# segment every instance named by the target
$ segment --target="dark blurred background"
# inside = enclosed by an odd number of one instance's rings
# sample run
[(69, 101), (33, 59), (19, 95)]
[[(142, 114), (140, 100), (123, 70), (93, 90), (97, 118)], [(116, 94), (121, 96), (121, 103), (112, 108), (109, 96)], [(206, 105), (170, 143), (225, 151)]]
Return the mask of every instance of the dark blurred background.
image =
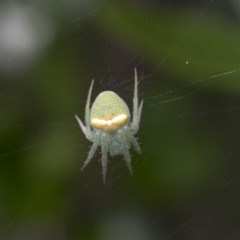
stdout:
[[(7, 240), (75, 240), (79, 239), (122, 240), (175, 240), (240, 240), (240, 147), (240, 4), (238, 0), (179, 1), (175, 0), (108, 0), (45, 0), (9, 1), (0, 2), (0, 195), (0, 239)], [(133, 177), (129, 175), (122, 156), (109, 159), (107, 183), (103, 185), (100, 164), (101, 152), (97, 153), (89, 166), (82, 172), (79, 172), (91, 145), (79, 128), (73, 114), (83, 119), (88, 89), (92, 79), (96, 79), (92, 98), (105, 89), (116, 91), (132, 109), (133, 75), (136, 66), (139, 78), (139, 94), (144, 103), (141, 125), (137, 136), (144, 153), (140, 156), (131, 151), (134, 172)]]

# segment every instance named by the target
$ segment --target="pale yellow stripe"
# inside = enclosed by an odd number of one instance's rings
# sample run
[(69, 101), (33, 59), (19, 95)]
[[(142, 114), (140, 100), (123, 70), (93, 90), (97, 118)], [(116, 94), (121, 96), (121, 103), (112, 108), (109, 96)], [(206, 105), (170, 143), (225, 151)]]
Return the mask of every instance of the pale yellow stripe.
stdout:
[(96, 127), (97, 128), (107, 129), (112, 130), (110, 129), (115, 129), (120, 126), (127, 122), (128, 117), (129, 116), (125, 114), (121, 114), (116, 116), (111, 119), (107, 120), (98, 118), (92, 118), (91, 121), (92, 126)]

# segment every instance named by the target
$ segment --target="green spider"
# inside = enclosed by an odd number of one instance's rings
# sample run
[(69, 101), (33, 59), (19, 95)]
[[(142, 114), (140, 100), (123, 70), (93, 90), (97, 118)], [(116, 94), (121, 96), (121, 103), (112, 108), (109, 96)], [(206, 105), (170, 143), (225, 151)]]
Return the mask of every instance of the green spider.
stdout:
[(101, 159), (103, 175), (103, 182), (106, 182), (108, 152), (110, 156), (123, 155), (130, 173), (132, 175), (131, 158), (129, 152), (132, 144), (138, 154), (141, 154), (141, 149), (134, 135), (138, 132), (141, 116), (143, 104), (143, 99), (139, 105), (138, 103), (138, 87), (137, 72), (135, 68), (133, 107), (132, 121), (130, 121), (130, 112), (128, 107), (124, 100), (115, 93), (111, 91), (104, 91), (99, 94), (93, 103), (90, 110), (90, 103), (92, 90), (94, 81), (91, 84), (88, 95), (85, 110), (85, 124), (75, 115), (81, 129), (89, 141), (93, 142), (92, 146), (84, 163), (81, 169), (82, 170), (89, 164), (99, 146), (101, 147), (102, 158)]

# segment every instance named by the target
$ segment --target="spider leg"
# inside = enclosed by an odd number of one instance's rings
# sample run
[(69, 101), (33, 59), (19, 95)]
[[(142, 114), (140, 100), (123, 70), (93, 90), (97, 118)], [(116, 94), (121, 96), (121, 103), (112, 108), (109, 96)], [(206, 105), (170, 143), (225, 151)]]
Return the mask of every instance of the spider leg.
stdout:
[(143, 99), (140, 104), (138, 109), (137, 114), (135, 121), (136, 122), (132, 122), (131, 124), (131, 128), (133, 132), (133, 134), (136, 134), (138, 131), (140, 124), (141, 117), (143, 104)]
[(134, 148), (139, 155), (142, 153), (141, 149), (137, 141), (133, 135), (131, 138), (131, 142)]
[(90, 104), (91, 96), (94, 80), (93, 80), (90, 87), (88, 94), (87, 102), (85, 108), (85, 127), (83, 123), (77, 115), (75, 115), (75, 118), (77, 119), (77, 123), (78, 122), (81, 129), (85, 135), (88, 140), (93, 141), (92, 130), (91, 132), (90, 121)]
[(141, 115), (143, 103), (143, 99), (141, 102), (139, 107), (138, 104), (138, 88), (137, 71), (135, 67), (134, 72), (134, 81), (135, 79), (134, 85), (134, 89), (133, 106), (133, 119), (131, 124), (131, 128), (135, 134), (138, 131), (139, 127), (139, 126)]
[(127, 164), (128, 169), (131, 176), (133, 174), (132, 169), (131, 162), (131, 158), (129, 152), (129, 150), (125, 147), (123, 147), (123, 153), (125, 160)]
[(132, 144), (137, 153), (140, 155), (142, 152), (140, 147), (139, 144), (136, 139), (132, 134), (127, 131), (126, 130), (126, 134), (128, 138)]
[(138, 87), (137, 74), (137, 70), (135, 67), (134, 72), (134, 90), (133, 105), (133, 124), (135, 124), (137, 116), (138, 108)]
[(107, 161), (108, 145), (108, 139), (104, 136), (102, 136), (101, 141), (101, 147), (102, 157), (101, 161), (102, 165), (103, 183), (105, 184), (106, 182), (107, 166)]
[(138, 115), (137, 120), (136, 133), (138, 131), (140, 123), (141, 117), (142, 112), (143, 104), (144, 101), (142, 100), (138, 109)]
[(124, 132), (122, 132), (118, 134), (121, 134), (120, 141), (121, 139), (122, 148), (122, 152), (126, 162), (130, 175), (132, 175), (131, 156), (130, 158), (129, 150), (126, 143), (128, 142), (128, 136), (126, 136)]
[(93, 86), (94, 82), (94, 80), (92, 80), (91, 86), (90, 86), (88, 94), (87, 101), (85, 108), (85, 120), (86, 130), (87, 136), (86, 136), (89, 140), (92, 139), (92, 134), (90, 124), (90, 103), (92, 91)]
[(99, 144), (99, 140), (96, 141), (95, 140), (88, 154), (88, 156), (83, 165), (81, 168), (81, 171), (89, 164), (93, 157), (97, 149)]
[(88, 135), (87, 130), (87, 129), (84, 125), (83, 123), (77, 115), (75, 115), (75, 117), (77, 121), (78, 122), (81, 129), (87, 138)]

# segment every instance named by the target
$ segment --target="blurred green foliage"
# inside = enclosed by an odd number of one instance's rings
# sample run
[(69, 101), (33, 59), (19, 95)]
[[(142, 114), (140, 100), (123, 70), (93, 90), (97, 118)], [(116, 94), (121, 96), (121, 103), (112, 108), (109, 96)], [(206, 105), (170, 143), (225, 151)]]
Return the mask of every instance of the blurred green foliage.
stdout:
[[(222, 81), (218, 79), (211, 87), (225, 92), (228, 91), (238, 94), (240, 90), (240, 82), (235, 80), (240, 77), (239, 68), (240, 55), (239, 44), (240, 38), (239, 27), (235, 22), (228, 19), (220, 14), (202, 9), (191, 9), (165, 8), (159, 9), (147, 8), (120, 2), (114, 2), (112, 5), (108, 4), (103, 9), (98, 20), (100, 30), (104, 29), (107, 36), (112, 38), (123, 46), (138, 52), (149, 59), (153, 65), (164, 63), (164, 69), (168, 75), (178, 76), (178, 81), (191, 82), (195, 79), (208, 79), (210, 75), (214, 79), (216, 75), (223, 74)], [(234, 72), (230, 74), (226, 74), (230, 71)]]

